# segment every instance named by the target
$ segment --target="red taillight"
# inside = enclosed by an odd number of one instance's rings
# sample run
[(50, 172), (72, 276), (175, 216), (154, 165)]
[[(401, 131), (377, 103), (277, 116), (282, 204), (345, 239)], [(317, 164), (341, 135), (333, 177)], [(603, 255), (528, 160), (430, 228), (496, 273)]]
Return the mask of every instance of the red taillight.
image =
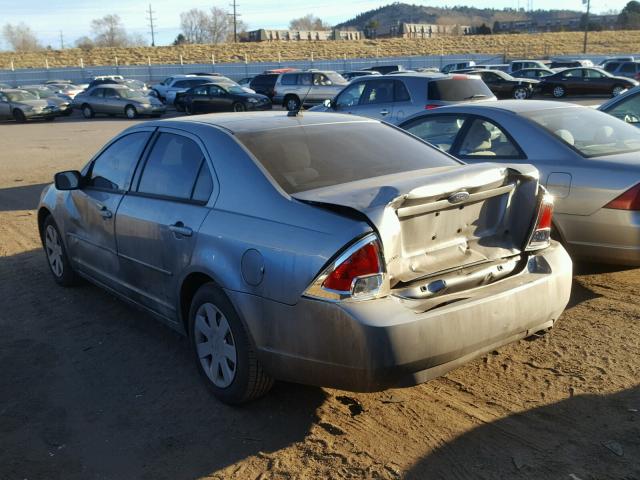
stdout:
[(545, 195), (541, 202), (537, 213), (536, 222), (527, 247), (527, 250), (537, 250), (549, 246), (551, 237), (551, 233), (553, 210), (553, 198), (549, 195)]
[(325, 279), (322, 286), (328, 289), (345, 292), (350, 292), (352, 287), (353, 281), (358, 277), (380, 273), (380, 259), (379, 250), (377, 242), (372, 242), (365, 245), (354, 253), (334, 269)]
[(439, 108), (439, 105), (432, 104), (428, 104), (423, 107), (427, 110), (431, 110)]
[(604, 208), (612, 209), (637, 211), (640, 210), (640, 183), (625, 192), (607, 204)]

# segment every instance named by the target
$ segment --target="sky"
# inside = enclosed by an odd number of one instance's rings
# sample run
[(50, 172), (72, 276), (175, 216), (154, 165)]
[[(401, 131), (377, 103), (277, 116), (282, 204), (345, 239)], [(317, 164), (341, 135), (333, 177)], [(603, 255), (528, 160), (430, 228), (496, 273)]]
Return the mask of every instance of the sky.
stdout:
[[(123, 0), (94, 1), (80, 0), (0, 0), (0, 25), (24, 22), (34, 30), (43, 44), (59, 48), (61, 31), (65, 46), (71, 45), (78, 37), (90, 34), (89, 27), (92, 19), (115, 13), (120, 16), (127, 31), (149, 37), (148, 16), (149, 1)], [(290, 20), (311, 13), (331, 24), (336, 24), (349, 19), (362, 12), (392, 3), (392, 0), (237, 0), (238, 12), (250, 29), (267, 28), (286, 28)], [(154, 14), (157, 45), (170, 44), (179, 32), (179, 14), (192, 8), (204, 9), (214, 6), (227, 9), (232, 1), (177, 0), (150, 0)], [(528, 0), (431, 0), (427, 1), (406, 0), (407, 3), (440, 7), (458, 5), (499, 8), (525, 8)], [(582, 0), (534, 0), (534, 9), (548, 9), (557, 8), (583, 10)], [(591, 10), (596, 13), (623, 8), (629, 0), (591, 0)], [(8, 49), (7, 45), (0, 38), (0, 49)]]

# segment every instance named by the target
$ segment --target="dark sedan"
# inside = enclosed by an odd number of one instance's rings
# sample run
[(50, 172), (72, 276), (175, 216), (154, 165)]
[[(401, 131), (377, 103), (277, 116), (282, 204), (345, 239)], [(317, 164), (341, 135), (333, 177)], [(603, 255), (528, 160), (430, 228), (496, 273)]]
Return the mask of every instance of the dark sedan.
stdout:
[(637, 81), (623, 77), (614, 76), (599, 68), (570, 68), (556, 73), (541, 79), (541, 87), (542, 93), (550, 94), (557, 98), (561, 98), (569, 94), (595, 94), (616, 96), (628, 89), (639, 85)]
[(472, 70), (467, 74), (480, 76), (485, 83), (496, 97), (501, 98), (528, 99), (537, 91), (539, 81), (535, 79), (521, 78), (516, 78), (504, 72), (497, 70)]
[(251, 110), (269, 110), (273, 107), (270, 99), (264, 95), (248, 93), (239, 86), (227, 85), (221, 85), (210, 83), (192, 88), (186, 92), (177, 94), (175, 102), (176, 108), (180, 111), (185, 111), (190, 114), (210, 112), (239, 112)]

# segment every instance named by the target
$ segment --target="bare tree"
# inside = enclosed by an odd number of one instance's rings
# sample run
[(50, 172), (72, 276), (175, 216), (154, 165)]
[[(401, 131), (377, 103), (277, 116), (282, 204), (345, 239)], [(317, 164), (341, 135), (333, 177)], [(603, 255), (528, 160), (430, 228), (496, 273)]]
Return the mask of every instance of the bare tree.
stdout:
[(312, 14), (308, 14), (296, 19), (292, 19), (289, 24), (289, 30), (302, 30), (306, 31), (313, 30), (327, 30), (331, 28), (331, 26)]
[(94, 19), (91, 24), (91, 29), (94, 34), (94, 42), (96, 46), (105, 47), (121, 47), (129, 44), (129, 39), (120, 18), (116, 13), (111, 15), (106, 15), (99, 19)]
[(230, 35), (232, 35), (233, 29), (232, 20), (227, 11), (223, 9), (215, 7), (212, 7), (210, 12), (209, 21), (209, 42), (215, 44), (224, 42), (228, 40)]
[(193, 43), (197, 44), (208, 43), (209, 33), (209, 18), (206, 12), (195, 8), (180, 14), (180, 23), (182, 32), (186, 40), (186, 43)]
[(83, 50), (89, 50), (95, 47), (95, 45), (92, 39), (87, 36), (83, 36), (78, 38), (75, 42), (75, 46)]
[(2, 30), (2, 36), (6, 42), (10, 45), (13, 50), (17, 52), (25, 52), (38, 50), (42, 48), (42, 46), (39, 42), (35, 34), (30, 27), (23, 23), (15, 25), (9, 24), (5, 24)]

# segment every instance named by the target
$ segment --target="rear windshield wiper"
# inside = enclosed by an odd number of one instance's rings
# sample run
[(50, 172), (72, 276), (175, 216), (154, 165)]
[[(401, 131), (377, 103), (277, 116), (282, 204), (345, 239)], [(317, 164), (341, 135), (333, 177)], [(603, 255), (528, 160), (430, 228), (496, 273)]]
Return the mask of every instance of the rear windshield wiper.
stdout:
[(487, 95), (481, 94), (475, 94), (468, 97), (464, 98), (464, 100), (468, 100), (478, 98), (483, 98), (487, 97)]

